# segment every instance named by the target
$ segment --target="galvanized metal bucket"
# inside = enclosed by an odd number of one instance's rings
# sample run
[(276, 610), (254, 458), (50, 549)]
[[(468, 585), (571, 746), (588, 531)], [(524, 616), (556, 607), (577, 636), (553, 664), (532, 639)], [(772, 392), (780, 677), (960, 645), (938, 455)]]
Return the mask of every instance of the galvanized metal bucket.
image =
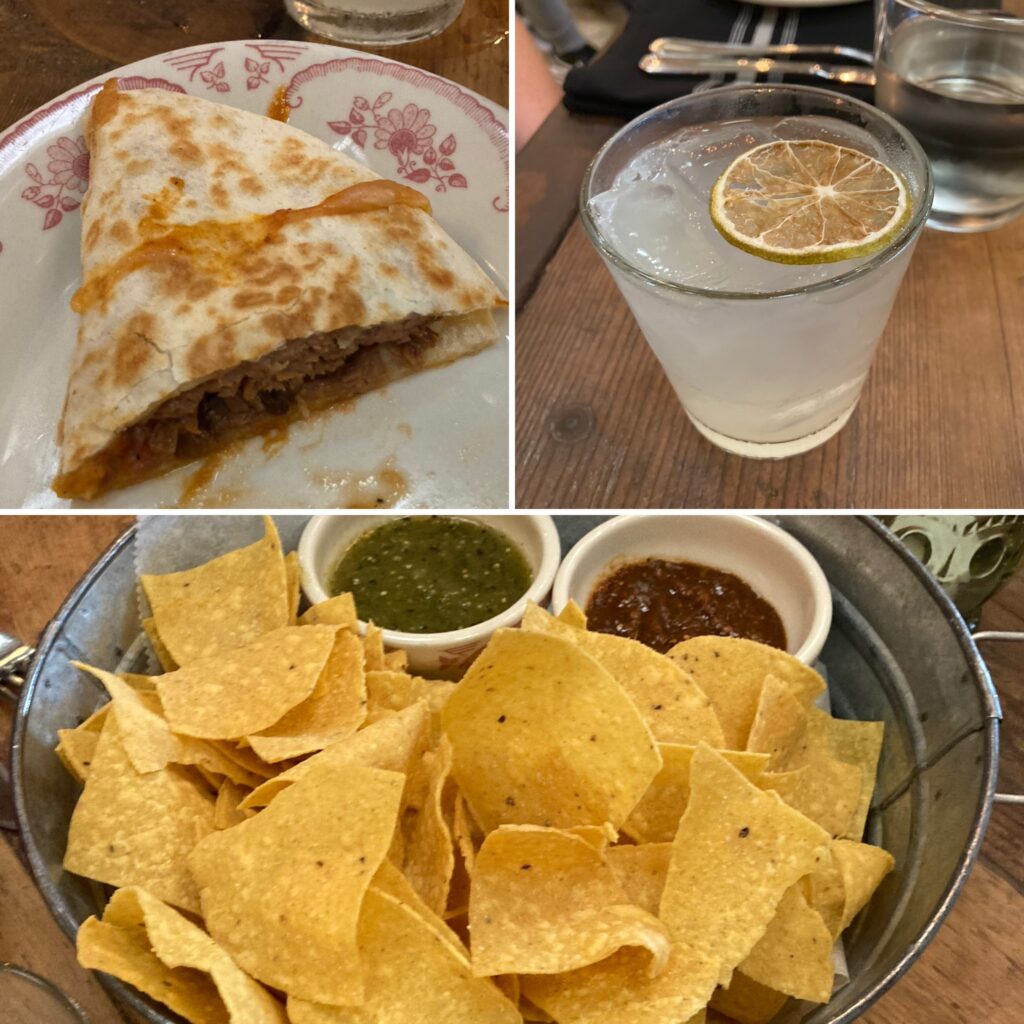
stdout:
[[(961, 617), (936, 583), (891, 535), (869, 518), (800, 516), (775, 519), (816, 555), (833, 586), (834, 622), (821, 659), (827, 668), (834, 711), (838, 716), (885, 721), (887, 727), (868, 837), (893, 852), (897, 865), (845, 938), (851, 980), (825, 1005), (802, 1017), (813, 1024), (844, 1024), (855, 1019), (909, 968), (935, 934), (959, 894), (978, 852), (993, 800), (997, 766), (999, 706), (987, 669)], [(12, 748), (12, 778), (18, 823), (35, 878), (58, 923), (72, 940), (80, 923), (103, 906), (101, 888), (62, 869), (67, 827), (79, 790), (53, 753), (58, 729), (76, 725), (105, 699), (98, 685), (69, 665), (72, 658), (110, 667), (119, 663), (141, 633), (136, 604), (132, 530), (115, 543), (82, 580), (46, 630), (21, 693)], [(100, 976), (110, 993), (152, 1024), (166, 1024), (179, 1019), (113, 978)], [(805, 1012), (795, 1006), (779, 1020), (796, 1021)], [(575, 524), (562, 520), (567, 535)]]

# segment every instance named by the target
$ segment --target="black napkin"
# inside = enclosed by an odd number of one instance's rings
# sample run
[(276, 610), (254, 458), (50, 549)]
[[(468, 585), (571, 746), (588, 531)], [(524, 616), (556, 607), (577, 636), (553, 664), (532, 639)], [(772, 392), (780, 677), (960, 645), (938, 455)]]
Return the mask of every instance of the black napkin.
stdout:
[[(655, 76), (641, 72), (637, 63), (648, 50), (650, 42), (661, 36), (679, 36), (714, 41), (751, 42), (761, 27), (757, 41), (842, 44), (871, 51), (873, 47), (874, 4), (863, 2), (834, 7), (768, 7), (731, 0), (637, 0), (623, 31), (606, 50), (588, 64), (571, 70), (565, 81), (565, 104), (571, 111), (633, 117), (650, 108), (690, 92), (710, 76)], [(871, 102), (872, 89), (861, 86), (834, 86), (838, 91)], [(805, 78), (785, 79), (802, 84), (831, 87), (831, 83)], [(733, 75), (716, 75), (714, 82), (733, 82)], [(780, 80), (776, 74), (769, 79), (760, 75), (757, 81)]]

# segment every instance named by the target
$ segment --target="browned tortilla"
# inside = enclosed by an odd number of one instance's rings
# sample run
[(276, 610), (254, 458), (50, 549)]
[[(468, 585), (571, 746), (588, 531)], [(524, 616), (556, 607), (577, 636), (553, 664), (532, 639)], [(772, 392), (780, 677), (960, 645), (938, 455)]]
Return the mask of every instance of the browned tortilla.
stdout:
[(61, 465), (53, 488), (64, 497), (93, 498), (113, 488), (135, 483), (271, 427), (485, 347), (498, 336), (490, 312), (502, 298), (483, 271), (428, 215), (426, 199), (405, 186), (385, 181), (311, 136), (280, 122), (189, 96), (153, 89), (118, 93), (109, 82), (93, 103), (87, 129), (92, 181), (83, 203), (82, 286), (74, 303), (81, 320), (61, 429)]

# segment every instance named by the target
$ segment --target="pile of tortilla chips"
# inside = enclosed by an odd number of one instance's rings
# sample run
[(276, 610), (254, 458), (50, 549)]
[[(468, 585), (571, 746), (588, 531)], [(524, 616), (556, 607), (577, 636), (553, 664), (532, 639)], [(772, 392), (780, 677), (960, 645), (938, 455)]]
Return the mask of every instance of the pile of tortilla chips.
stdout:
[(813, 704), (824, 687), (819, 675), (781, 652), (746, 641), (699, 637), (662, 656), (628, 639), (588, 632), (577, 607), (557, 619), (531, 606), (520, 630), (499, 630), (458, 685), (411, 677), (401, 652), (385, 653), (377, 628), (360, 637), (351, 596), (333, 598), (298, 615), (298, 574), (268, 519), (264, 540), (188, 571), (140, 580), (151, 613), (144, 625), (164, 672), (151, 678), (87, 668), (106, 687), (111, 701), (78, 728), (61, 732), (58, 754), (84, 787), (69, 829), (65, 868), (116, 888), (101, 919), (86, 920), (77, 936), (80, 962), (119, 977), (195, 1024), (503, 1024), (525, 1020), (580, 1024), (677, 1024), (726, 1016), (744, 1024), (769, 1021), (789, 997), (825, 1003), (833, 987), (833, 945), (894, 865), (887, 851), (861, 842), (882, 739), (881, 724), (834, 720)]

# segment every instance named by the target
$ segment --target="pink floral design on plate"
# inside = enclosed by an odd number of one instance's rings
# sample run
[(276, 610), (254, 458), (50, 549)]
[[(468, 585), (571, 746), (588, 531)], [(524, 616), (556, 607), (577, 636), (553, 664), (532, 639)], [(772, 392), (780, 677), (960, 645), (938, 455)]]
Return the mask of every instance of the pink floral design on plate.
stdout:
[(247, 48), (254, 51), (263, 59), (259, 60), (247, 56), (244, 61), (244, 67), (248, 75), (246, 82), (249, 92), (269, 83), (269, 76), (272, 62), (282, 74), (285, 70), (285, 62), (294, 60), (303, 54), (305, 47), (299, 44), (267, 42), (269, 43), (246, 44)]
[(220, 93), (226, 93), (230, 91), (230, 85), (224, 80), (225, 74), (225, 67), (223, 61), (216, 64), (212, 69), (200, 71), (200, 78), (206, 85), (208, 89), (213, 89)]
[(55, 143), (47, 147), (49, 179), (48, 180), (34, 163), (28, 163), (25, 167), (25, 172), (34, 183), (21, 193), (22, 198), (46, 211), (43, 223), (43, 231), (59, 225), (65, 213), (70, 213), (80, 206), (80, 195), (86, 191), (89, 177), (89, 156), (83, 137), (73, 139), (62, 135)]
[(247, 89), (251, 91), (258, 88), (269, 81), (267, 77), (270, 71), (270, 61), (260, 62), (250, 58), (246, 58), (244, 62), (245, 71), (249, 72), (247, 79)]
[(384, 113), (384, 109), (392, 98), (392, 92), (383, 92), (371, 103), (361, 95), (354, 99), (347, 120), (328, 122), (328, 126), (337, 134), (350, 137), (359, 146), (365, 148), (371, 129), (374, 135), (374, 149), (387, 150), (396, 158), (398, 174), (417, 184), (435, 183), (435, 192), (445, 192), (450, 188), (465, 189), (469, 185), (466, 177), (458, 172), (451, 158), (457, 147), (455, 136), (451, 133), (436, 147), (434, 141), (437, 129), (430, 121), (430, 109), (410, 103), (401, 108), (396, 106)]

